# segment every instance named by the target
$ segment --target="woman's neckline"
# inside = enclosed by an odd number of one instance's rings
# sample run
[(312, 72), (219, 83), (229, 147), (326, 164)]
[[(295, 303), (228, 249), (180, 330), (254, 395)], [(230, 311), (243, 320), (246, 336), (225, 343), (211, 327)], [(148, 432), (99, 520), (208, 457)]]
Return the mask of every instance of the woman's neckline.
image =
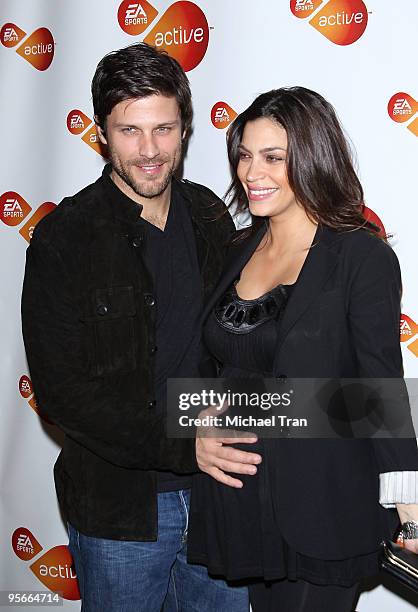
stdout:
[(237, 282), (238, 283), (239, 279), (232, 284), (232, 289), (236, 297), (240, 302), (244, 303), (248, 303), (257, 302), (269, 296), (273, 293), (277, 293), (280, 290), (281, 293), (286, 295), (289, 288), (292, 289), (297, 282), (290, 284), (286, 284), (280, 283), (268, 291), (261, 295), (257, 297), (250, 299), (245, 299), (241, 297), (238, 293), (236, 287)]

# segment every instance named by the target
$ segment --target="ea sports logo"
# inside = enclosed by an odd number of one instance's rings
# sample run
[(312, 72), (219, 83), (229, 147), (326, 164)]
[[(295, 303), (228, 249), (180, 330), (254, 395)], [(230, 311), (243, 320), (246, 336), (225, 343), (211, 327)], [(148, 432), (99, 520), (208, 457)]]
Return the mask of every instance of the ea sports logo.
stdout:
[(72, 116), (70, 120), (70, 130), (71, 130), (73, 134), (75, 130), (80, 130), (84, 131), (85, 127), (85, 124), (80, 114), (75, 114), (77, 115)]
[(25, 41), (26, 33), (15, 24), (11, 23), (7, 23), (0, 29), (0, 40), (4, 47), (13, 47), (23, 40), (22, 44), (16, 49), (16, 52), (38, 70), (43, 71), (47, 69), (51, 64), (54, 56), (55, 44), (52, 34), (47, 28), (43, 27), (36, 29)]
[(17, 536), (16, 550), (20, 552), (24, 552), (29, 554), (32, 555), (34, 554), (34, 550), (32, 542), (29, 536), (21, 533), (21, 534)]
[(5, 218), (10, 217), (16, 217), (22, 219), (24, 215), (22, 207), (17, 199), (9, 198), (5, 200), (3, 208), (3, 213)]
[(30, 560), (42, 550), (42, 547), (32, 533), (27, 528), (21, 527), (14, 531), (12, 538), (12, 547), (16, 555), (22, 560), (26, 561)]
[(135, 2), (131, 0), (123, 0), (118, 9), (118, 21), (120, 26), (127, 34), (134, 35), (138, 35), (145, 31), (154, 20), (158, 13), (158, 12), (150, 3), (145, 0), (139, 2)]
[(24, 399), (28, 401), (28, 404), (37, 415), (47, 422), (50, 422), (44, 415), (40, 413), (38, 404), (37, 403), (35, 395), (34, 395), (32, 383), (30, 379), (27, 375), (22, 375), (19, 381), (19, 390), (20, 394)]
[(225, 102), (222, 101), (215, 103), (211, 110), (211, 119), (213, 126), (219, 129), (223, 129), (229, 126), (232, 121), (236, 118), (237, 114), (233, 108)]
[(125, 24), (129, 25), (130, 24), (147, 23), (147, 15), (140, 3), (135, 3), (133, 4), (129, 4), (125, 12)]
[(26, 36), (26, 32), (25, 32), (14, 23), (7, 23), (3, 25), (0, 31), (0, 39), (3, 46), (8, 47), (14, 47)]
[(416, 332), (416, 326), (414, 322), (406, 315), (402, 315), (400, 322), (400, 331), (401, 341), (405, 341), (412, 338)]
[(31, 207), (21, 195), (13, 191), (4, 192), (0, 197), (0, 218), (3, 222), (5, 224), (9, 226), (14, 226), (19, 225), (31, 210)]
[(77, 135), (82, 133), (92, 124), (92, 120), (84, 113), (81, 110), (75, 109), (68, 114), (67, 119), (67, 128), (71, 134)]
[(31, 381), (26, 375), (22, 375), (19, 381), (19, 390), (21, 395), (26, 399), (28, 399), (33, 393), (33, 389)]
[(13, 27), (9, 27), (4, 30), (3, 39), (4, 43), (9, 43), (11, 47), (12, 46), (13, 46), (19, 42), (19, 36), (15, 28)]
[(295, 16), (301, 19), (310, 18), (309, 24), (319, 31), (322, 35), (335, 44), (343, 46), (352, 44), (358, 40), (363, 34), (367, 26), (368, 20), (368, 12), (363, 0), (330, 0), (324, 4), (322, 0), (291, 0), (290, 5), (290, 9)]
[(412, 106), (408, 101), (405, 96), (404, 98), (397, 98), (394, 102), (392, 112), (393, 116), (406, 115), (412, 115), (413, 113)]
[(387, 108), (389, 116), (395, 123), (407, 123), (407, 129), (417, 136), (418, 136), (418, 116), (414, 117), (418, 111), (418, 102), (409, 94), (405, 92), (398, 92), (390, 98)]
[(313, 5), (313, 0), (297, 0), (292, 4), (294, 5), (294, 9), (296, 12), (302, 10), (313, 10), (314, 6)]
[(418, 333), (418, 326), (412, 318), (405, 314), (401, 314), (400, 321), (400, 339), (401, 343), (408, 343), (407, 348), (418, 358), (418, 338), (415, 337)]
[(291, 0), (290, 7), (292, 12), (295, 16), (303, 19), (307, 17), (308, 15), (313, 13), (319, 6), (323, 0)]
[(389, 102), (388, 106), (388, 110), (391, 117), (395, 120), (402, 122), (406, 120), (415, 113), (415, 109), (416, 105), (415, 101), (407, 94), (403, 93), (399, 93), (394, 95)]
[(220, 122), (229, 122), (230, 120), (230, 115), (229, 115), (227, 110), (224, 106), (215, 110), (214, 121), (215, 123)]

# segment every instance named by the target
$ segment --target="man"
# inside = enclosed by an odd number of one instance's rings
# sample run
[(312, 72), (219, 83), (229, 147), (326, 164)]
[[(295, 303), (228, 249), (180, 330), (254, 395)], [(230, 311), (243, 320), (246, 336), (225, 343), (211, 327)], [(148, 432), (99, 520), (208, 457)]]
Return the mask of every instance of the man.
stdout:
[(225, 245), (234, 226), (222, 203), (208, 188), (175, 178), (191, 126), (192, 110), (189, 83), (180, 65), (166, 54), (142, 43), (107, 54), (99, 63), (92, 84), (93, 105), (100, 141), (108, 147), (109, 162), (98, 181), (60, 203), (56, 210), (38, 224), (28, 249), (22, 304), (23, 331), (29, 366), (41, 412), (66, 433), (64, 446), (54, 467), (57, 494), (68, 525), (71, 552), (74, 558), (85, 612), (156, 612), (160, 610), (235, 611), (248, 609), (247, 590), (209, 577), (204, 567), (185, 563), (191, 475), (198, 470), (193, 440), (167, 439), (165, 432), (165, 388), (168, 377), (196, 377), (199, 352), (198, 319), (202, 306), (215, 285), (222, 269)]

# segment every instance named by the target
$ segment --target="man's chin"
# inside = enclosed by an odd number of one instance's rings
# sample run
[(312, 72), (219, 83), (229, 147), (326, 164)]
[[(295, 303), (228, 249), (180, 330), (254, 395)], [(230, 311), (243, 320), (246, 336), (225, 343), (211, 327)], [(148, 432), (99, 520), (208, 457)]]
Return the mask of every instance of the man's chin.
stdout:
[(160, 196), (164, 193), (164, 189), (163, 191), (153, 192), (149, 192), (141, 191), (137, 190), (136, 193), (139, 196), (148, 199), (152, 199), (156, 198)]
[(164, 181), (164, 183), (160, 183), (156, 185), (149, 185), (139, 184), (131, 185), (137, 195), (146, 198), (154, 198), (159, 196), (163, 194), (167, 188), (170, 183), (170, 180)]
[(112, 165), (119, 178), (139, 196), (141, 197), (150, 199), (158, 197), (162, 195), (170, 184), (173, 174), (173, 167), (169, 171), (167, 168), (165, 175), (154, 179), (150, 178), (146, 180), (135, 175), (131, 168), (122, 165), (114, 160)]

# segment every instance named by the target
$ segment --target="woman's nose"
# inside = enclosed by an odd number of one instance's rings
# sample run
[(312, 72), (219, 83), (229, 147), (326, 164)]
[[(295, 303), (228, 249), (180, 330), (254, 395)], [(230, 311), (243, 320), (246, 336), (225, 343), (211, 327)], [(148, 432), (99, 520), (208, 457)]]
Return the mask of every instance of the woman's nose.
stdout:
[(264, 172), (259, 162), (253, 158), (247, 167), (247, 171), (245, 177), (248, 183), (254, 183), (264, 177)]

